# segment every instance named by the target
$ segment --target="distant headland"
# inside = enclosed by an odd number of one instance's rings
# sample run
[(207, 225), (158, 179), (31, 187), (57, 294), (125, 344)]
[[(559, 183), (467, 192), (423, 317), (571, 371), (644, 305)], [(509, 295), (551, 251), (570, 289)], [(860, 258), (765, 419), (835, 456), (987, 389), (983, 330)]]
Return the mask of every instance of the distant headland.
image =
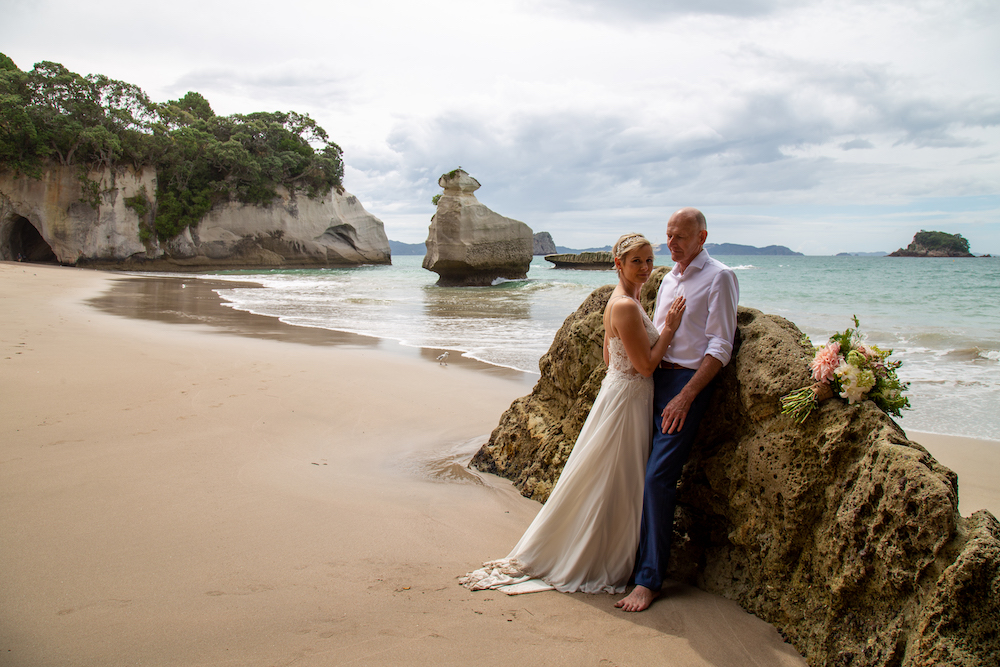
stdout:
[(775, 245), (770, 245), (762, 248), (749, 245), (726, 243), (718, 244), (710, 243), (706, 243), (704, 247), (711, 255), (770, 255), (793, 256), (803, 256), (803, 253), (793, 251), (785, 246)]

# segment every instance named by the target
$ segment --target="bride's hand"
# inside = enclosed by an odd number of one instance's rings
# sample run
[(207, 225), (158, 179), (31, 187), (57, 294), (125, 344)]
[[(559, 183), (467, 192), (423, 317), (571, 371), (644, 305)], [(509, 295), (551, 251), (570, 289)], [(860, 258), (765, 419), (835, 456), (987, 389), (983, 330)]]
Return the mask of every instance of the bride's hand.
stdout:
[(686, 300), (684, 296), (678, 296), (671, 304), (666, 314), (665, 324), (664, 328), (673, 332), (677, 330), (686, 306)]

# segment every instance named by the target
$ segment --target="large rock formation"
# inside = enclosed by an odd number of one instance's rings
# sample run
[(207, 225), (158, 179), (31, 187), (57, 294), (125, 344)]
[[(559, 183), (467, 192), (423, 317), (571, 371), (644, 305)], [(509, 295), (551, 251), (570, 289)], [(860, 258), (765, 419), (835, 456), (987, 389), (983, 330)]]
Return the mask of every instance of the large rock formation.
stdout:
[(533, 235), (533, 255), (537, 256), (542, 255), (555, 254), (557, 250), (551, 235), (549, 232), (538, 232)]
[[(985, 510), (963, 519), (957, 511), (957, 478), (869, 401), (850, 406), (840, 399), (828, 400), (800, 427), (779, 412), (778, 397), (810, 382), (807, 372), (811, 349), (801, 344), (802, 333), (789, 321), (748, 308), (739, 308), (736, 354), (717, 380), (709, 419), (704, 420), (680, 485), (671, 576), (737, 601), (742, 607), (775, 625), (812, 665), (982, 666), (1000, 664), (1000, 523)], [(612, 287), (597, 289), (566, 321), (540, 365), (541, 376), (532, 393), (514, 402), (474, 461), (475, 467), (512, 478), (525, 495), (544, 501), (561, 470), (603, 380), (601, 313)], [(649, 311), (664, 269), (659, 269), (643, 290), (642, 301)]]
[(279, 199), (267, 206), (254, 206), (232, 202), (216, 206), (196, 227), (187, 229), (180, 235), (163, 243), (139, 230), (149, 229), (155, 204), (155, 175), (153, 169), (93, 172), (89, 178), (102, 182), (96, 207), (84, 201), (84, 192), (74, 168), (51, 167), (38, 180), (0, 172), (0, 259), (52, 260), (63, 264), (160, 270), (203, 270), (226, 267), (261, 267), (346, 266), (390, 263), (390, 250), (382, 222), (365, 211), (355, 196), (334, 191), (319, 199), (296, 196), (279, 187)]
[(90, 173), (92, 179), (100, 178), (104, 187), (99, 206), (95, 207), (84, 201), (84, 191), (75, 169), (68, 167), (50, 167), (39, 180), (15, 175), (8, 171), (0, 172), (0, 259), (11, 260), (21, 255), (26, 259), (40, 261), (47, 259), (70, 265), (89, 260), (120, 262), (136, 256), (146, 256), (150, 251), (140, 239), (139, 230), (140, 221), (135, 211), (127, 207), (125, 200), (142, 192), (155, 193), (155, 174), (153, 170), (128, 171), (120, 174), (110, 172)]
[(460, 168), (441, 176), (438, 182), (444, 191), (437, 203), (437, 211), (432, 218), (426, 243), (427, 250), (422, 267), (439, 274), (438, 285), (464, 286), (489, 285), (499, 278), (525, 279), (533, 254), (533, 231), (524, 223), (499, 215), (480, 203), (473, 194), (481, 185)]

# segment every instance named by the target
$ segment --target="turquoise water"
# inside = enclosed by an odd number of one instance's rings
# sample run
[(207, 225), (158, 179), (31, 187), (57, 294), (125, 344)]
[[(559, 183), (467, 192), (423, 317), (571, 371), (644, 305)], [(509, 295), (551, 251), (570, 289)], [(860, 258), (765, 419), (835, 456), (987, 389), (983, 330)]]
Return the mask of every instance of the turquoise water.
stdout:
[[(904, 361), (899, 374), (910, 383), (911, 409), (900, 422), (906, 429), (1000, 440), (1000, 259), (957, 259), (727, 256), (719, 258), (735, 269), (740, 283), (740, 304), (791, 319), (817, 344), (850, 325), (855, 314), (872, 343), (894, 349), (894, 357)], [(526, 281), (508, 281), (482, 288), (437, 288), (436, 275), (421, 268), (421, 256), (399, 256), (392, 266), (347, 269), (228, 273), (214, 278), (252, 279), (265, 289), (237, 288), (218, 291), (229, 304), (238, 309), (278, 317), (289, 324), (333, 329), (395, 340), (411, 346), (451, 350), (493, 364), (536, 373), (538, 360), (547, 350), (557, 329), (594, 288), (617, 280), (613, 271), (576, 271), (555, 269), (541, 258), (534, 259)]]

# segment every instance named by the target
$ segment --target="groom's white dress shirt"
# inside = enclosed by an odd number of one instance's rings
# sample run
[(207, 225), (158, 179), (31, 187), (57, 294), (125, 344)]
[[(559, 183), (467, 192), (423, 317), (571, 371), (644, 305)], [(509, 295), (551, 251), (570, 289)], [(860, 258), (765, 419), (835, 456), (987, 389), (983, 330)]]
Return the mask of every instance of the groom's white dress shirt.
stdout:
[(681, 275), (677, 265), (665, 276), (658, 292), (653, 322), (658, 330), (662, 330), (669, 307), (676, 296), (683, 295), (686, 299), (686, 307), (679, 326), (663, 359), (690, 369), (698, 369), (706, 354), (713, 356), (725, 366), (731, 358), (736, 328), (737, 305), (739, 293), (738, 281), (732, 269), (711, 257), (703, 248)]

